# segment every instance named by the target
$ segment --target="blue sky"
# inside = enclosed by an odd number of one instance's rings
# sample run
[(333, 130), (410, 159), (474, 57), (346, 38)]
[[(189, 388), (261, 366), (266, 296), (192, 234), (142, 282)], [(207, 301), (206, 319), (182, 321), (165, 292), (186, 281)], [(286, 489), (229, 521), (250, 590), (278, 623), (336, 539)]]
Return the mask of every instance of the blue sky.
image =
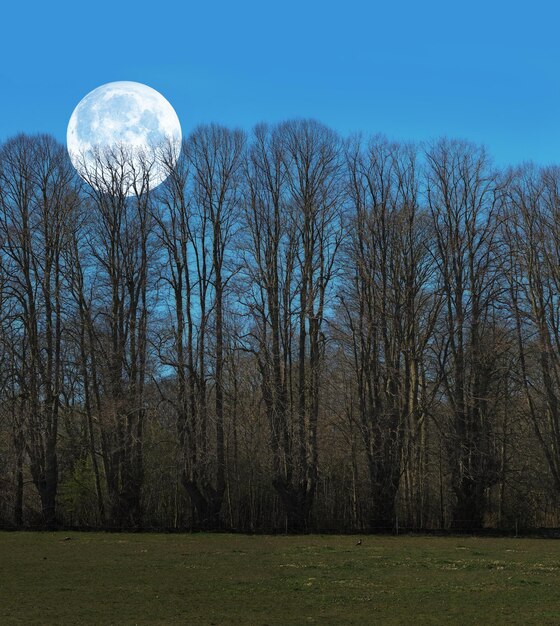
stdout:
[(185, 134), (199, 123), (212, 122), (249, 129), (259, 121), (274, 122), (293, 117), (314, 117), (345, 134), (354, 131), (386, 134), (389, 138), (424, 141), (444, 135), (484, 143), (499, 164), (514, 164), (527, 160), (544, 163), (560, 162), (560, 9), (552, 2), (533, 1), (524, 3), (471, 0), (459, 2), (298, 1), (215, 1), (181, 2), (120, 0), (89, 2), (12, 2), (3, 4), (0, 31), (0, 140), (18, 132), (49, 132), (64, 141), (67, 122), (75, 105), (90, 90), (108, 81), (131, 80), (146, 83), (165, 95), (177, 111)]

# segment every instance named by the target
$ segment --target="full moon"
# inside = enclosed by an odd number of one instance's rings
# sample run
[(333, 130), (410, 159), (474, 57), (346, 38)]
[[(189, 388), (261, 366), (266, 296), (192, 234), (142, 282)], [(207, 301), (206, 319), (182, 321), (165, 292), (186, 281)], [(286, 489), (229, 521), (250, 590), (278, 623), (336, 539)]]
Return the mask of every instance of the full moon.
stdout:
[(114, 192), (115, 178), (119, 179), (118, 185), (127, 196), (135, 195), (140, 185), (148, 182), (150, 188), (154, 188), (165, 180), (174, 166), (180, 153), (182, 136), (180, 123), (174, 108), (159, 92), (144, 84), (128, 81), (106, 83), (88, 93), (78, 104), (71, 115), (67, 130), (67, 148), (72, 163), (82, 178), (91, 185), (103, 191)]

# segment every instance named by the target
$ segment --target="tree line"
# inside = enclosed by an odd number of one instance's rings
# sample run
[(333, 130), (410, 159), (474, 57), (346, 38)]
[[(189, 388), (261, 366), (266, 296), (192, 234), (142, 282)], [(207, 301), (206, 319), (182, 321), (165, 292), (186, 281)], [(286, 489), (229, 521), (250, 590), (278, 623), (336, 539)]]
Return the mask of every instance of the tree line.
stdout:
[[(103, 528), (228, 529), (243, 531), (374, 531), (401, 528), (466, 530), (559, 525), (560, 460), (560, 168), (497, 168), (481, 146), (446, 139), (424, 145), (391, 142), (381, 136), (344, 138), (315, 120), (297, 120), (257, 127), (250, 134), (216, 125), (198, 127), (184, 140), (177, 164), (165, 145), (149, 158), (133, 158), (122, 149), (97, 154), (81, 180), (72, 166), (65, 148), (48, 135), (12, 137), (0, 145), (0, 525), (7, 527), (60, 525)], [(150, 189), (150, 171), (164, 167), (170, 175), (160, 187)]]

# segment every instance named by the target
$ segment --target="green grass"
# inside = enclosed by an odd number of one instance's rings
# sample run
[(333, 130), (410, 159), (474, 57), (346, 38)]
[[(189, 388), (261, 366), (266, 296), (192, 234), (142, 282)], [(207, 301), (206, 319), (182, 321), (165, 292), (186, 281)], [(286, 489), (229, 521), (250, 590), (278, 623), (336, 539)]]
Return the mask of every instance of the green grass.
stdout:
[(560, 624), (560, 543), (553, 540), (519, 539), (400, 537), (364, 536), (362, 546), (355, 546), (357, 536), (261, 536), (193, 534), (187, 535), (73, 533), (0, 533), (0, 624), (282, 624), (351, 624)]

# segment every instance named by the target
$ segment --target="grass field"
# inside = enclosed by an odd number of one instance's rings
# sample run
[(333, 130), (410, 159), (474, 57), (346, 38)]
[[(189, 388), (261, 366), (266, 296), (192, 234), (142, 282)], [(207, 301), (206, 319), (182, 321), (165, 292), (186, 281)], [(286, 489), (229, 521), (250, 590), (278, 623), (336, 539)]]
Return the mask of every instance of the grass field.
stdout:
[(560, 543), (553, 540), (519, 539), (400, 537), (364, 536), (360, 547), (355, 536), (262, 536), (193, 534), (189, 535), (76, 533), (0, 533), (0, 624), (282, 624), (492, 624), (560, 624)]

